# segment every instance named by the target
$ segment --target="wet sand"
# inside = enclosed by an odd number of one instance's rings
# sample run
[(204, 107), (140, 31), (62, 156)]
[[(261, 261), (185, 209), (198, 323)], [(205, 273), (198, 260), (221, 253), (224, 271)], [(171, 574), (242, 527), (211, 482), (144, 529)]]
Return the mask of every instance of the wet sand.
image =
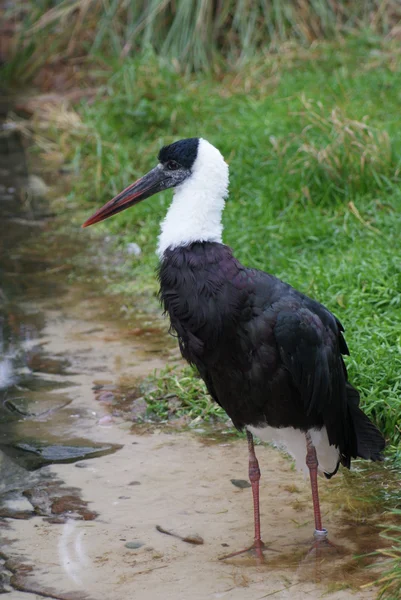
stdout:
[[(244, 443), (206, 447), (192, 435), (160, 434), (126, 437), (117, 426), (106, 434), (107, 441), (125, 440), (124, 448), (115, 454), (88, 462), (84, 469), (68, 464), (50, 469), (65, 482), (82, 490), (83, 497), (100, 516), (91, 522), (72, 519), (61, 525), (50, 524), (38, 519), (13, 522), (11, 535), (15, 540), (10, 547), (11, 555), (27, 558), (29, 563), (34, 562), (34, 571), (26, 583), (33, 589), (30, 579), (41, 584), (39, 589), (53, 589), (60, 595), (83, 589), (91, 598), (117, 600), (133, 597), (145, 600), (227, 598), (264, 598), (270, 595), (276, 598), (320, 598), (327, 589), (327, 583), (342, 583), (342, 560), (321, 565), (302, 565), (299, 552), (306, 556), (312, 525), (307, 485), (291, 472), (290, 465), (273, 450), (262, 448), (259, 453), (263, 467), (262, 506), (262, 525), (265, 541), (272, 551), (266, 550), (266, 565), (258, 566), (254, 559), (245, 557), (218, 561), (225, 553), (248, 546), (252, 537), (251, 490), (238, 490), (230, 483), (231, 478), (246, 476)], [(156, 524), (183, 535), (198, 534), (204, 539), (204, 545), (193, 545), (157, 532)], [(343, 542), (335, 517), (325, 504), (324, 513), (334, 541)], [(293, 495), (284, 488), (290, 481), (297, 484), (296, 500), (302, 503), (302, 509), (295, 512)], [(330, 595), (336, 599), (354, 597), (347, 589)], [(288, 569), (288, 553), (296, 552), (293, 568)], [(376, 594), (365, 591), (355, 596), (361, 598), (374, 598)], [(284, 568), (269, 564), (271, 557), (279, 563), (282, 555)], [(137, 549), (126, 548), (129, 542), (144, 545)], [(347, 543), (348, 563), (353, 549)], [(315, 576), (322, 581), (321, 585), (314, 583)]]

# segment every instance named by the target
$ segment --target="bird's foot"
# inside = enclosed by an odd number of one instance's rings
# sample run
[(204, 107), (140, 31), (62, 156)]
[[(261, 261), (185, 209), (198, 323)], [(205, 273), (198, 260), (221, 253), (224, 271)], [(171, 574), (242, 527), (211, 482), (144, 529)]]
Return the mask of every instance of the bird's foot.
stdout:
[(264, 556), (263, 551), (266, 547), (262, 540), (255, 540), (255, 542), (248, 548), (219, 557), (219, 560), (223, 560), (228, 559), (244, 554), (249, 553), (257, 557), (258, 562), (264, 562)]
[(314, 535), (314, 541), (308, 553), (308, 557), (309, 556), (313, 555), (320, 558), (333, 554), (336, 554), (340, 552), (339, 548), (333, 543), (328, 539), (328, 533), (326, 529), (320, 530), (315, 530)]
[(335, 545), (328, 539), (326, 530), (316, 530), (314, 536), (314, 540), (312, 544), (304, 557), (300, 562), (298, 566), (298, 574), (300, 578), (310, 580), (316, 583), (320, 583), (326, 579), (328, 572), (332, 572), (333, 566), (336, 562), (344, 553), (344, 549)]

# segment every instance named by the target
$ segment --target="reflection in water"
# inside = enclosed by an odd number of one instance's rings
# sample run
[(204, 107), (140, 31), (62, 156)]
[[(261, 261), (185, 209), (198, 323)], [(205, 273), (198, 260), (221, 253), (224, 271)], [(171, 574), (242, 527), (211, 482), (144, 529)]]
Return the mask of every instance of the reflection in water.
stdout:
[[(53, 309), (67, 292), (65, 273), (59, 271), (60, 264), (65, 267), (72, 263), (83, 244), (70, 238), (64, 246), (58, 237), (48, 237), (48, 204), (37, 194), (38, 178), (34, 178), (35, 190), (28, 175), (22, 141), (16, 131), (7, 129), (0, 133), (0, 314), (0, 449), (24, 468), (33, 469), (54, 462), (69, 462), (85, 457), (89, 458), (115, 449), (80, 439), (58, 426), (60, 412), (71, 404), (71, 390), (76, 384), (71, 380), (75, 374), (67, 357), (49, 355), (46, 349), (49, 343), (45, 330), (47, 323), (46, 310)], [(64, 421), (81, 412), (78, 406), (62, 412)]]
[[(48, 251), (41, 240), (46, 227), (47, 207), (43, 200), (31, 192), (22, 142), (18, 133), (12, 130), (2, 130), (0, 134), (0, 394), (0, 490), (7, 493), (11, 490), (22, 490), (34, 480), (26, 471), (55, 462), (68, 462), (100, 455), (115, 450), (118, 446), (97, 444), (66, 435), (58, 435), (52, 419), (54, 413), (71, 404), (71, 397), (63, 392), (63, 388), (70, 389), (75, 384), (68, 380), (67, 374), (73, 374), (68, 360), (62, 356), (56, 357), (46, 355), (46, 341), (43, 331), (46, 323), (45, 314), (38, 307), (36, 300), (58, 298), (65, 293), (65, 282), (52, 275), (48, 276), (46, 270), (55, 260), (58, 265), (59, 259), (56, 252), (50, 260), (46, 255)], [(10, 506), (9, 498), (3, 498), (6, 503)]]
[[(68, 380), (68, 375), (74, 375), (69, 362), (64, 356), (54, 357), (46, 354), (47, 341), (44, 332), (46, 321), (45, 313), (39, 307), (41, 298), (49, 299), (62, 297), (65, 292), (64, 282), (53, 275), (47, 275), (46, 268), (52, 264), (50, 260), (41, 256), (48, 251), (41, 243), (42, 230), (45, 226), (45, 205), (38, 197), (30, 198), (28, 204), (23, 200), (30, 196), (25, 187), (28, 180), (21, 171), (21, 165), (25, 166), (21, 142), (16, 134), (12, 133), (6, 149), (13, 151), (6, 155), (0, 175), (11, 177), (16, 168), (18, 175), (17, 183), (11, 188), (8, 182), (0, 186), (0, 261), (1, 283), (0, 306), (0, 449), (16, 463), (29, 470), (39, 468), (46, 464), (75, 461), (85, 457), (89, 458), (114, 450), (116, 446), (105, 446), (86, 441), (57, 431), (53, 418), (55, 413), (71, 404), (71, 397), (64, 389), (69, 390), (76, 384)], [(1, 463), (3, 482), (8, 480), (4, 471), (5, 465), (11, 464), (4, 459)], [(64, 414), (64, 418), (78, 411), (74, 408)], [(59, 261), (56, 254), (54, 260)]]
[[(0, 131), (0, 527), (8, 525), (6, 519), (12, 519), (14, 531), (10, 552), (18, 540), (14, 530), (20, 522), (25, 524), (22, 532), (23, 550), (10, 561), (0, 554), (0, 593), (16, 589), (54, 598), (71, 599), (76, 592), (61, 593), (62, 583), (56, 580), (48, 590), (27, 576), (38, 567), (37, 546), (42, 554), (47, 549), (44, 538), (29, 553), (28, 546), (34, 540), (38, 530), (29, 530), (30, 518), (56, 529), (58, 541), (53, 544), (53, 554), (48, 558), (45, 571), (56, 564), (68, 575), (73, 590), (93, 578), (92, 565), (85, 550), (85, 529), (76, 525), (91, 523), (98, 515), (82, 497), (80, 487), (66, 485), (47, 465), (76, 463), (85, 468), (86, 460), (110, 454), (121, 448), (120, 440), (107, 441), (105, 435), (98, 441), (97, 427), (102, 413), (91, 389), (94, 381), (104, 374), (112, 381), (128, 362), (121, 341), (133, 348), (134, 373), (142, 371), (141, 363), (145, 360), (149, 370), (163, 366), (158, 356), (170, 346), (160, 339), (160, 331), (150, 319), (148, 330), (138, 328), (138, 322), (131, 320), (129, 328), (123, 319), (118, 298), (112, 302), (103, 300), (104, 273), (95, 268), (99, 260), (87, 251), (83, 262), (80, 254), (88, 238), (78, 237), (79, 229), (66, 234), (54, 233), (49, 225), (48, 205), (31, 189), (21, 140), (15, 131)], [(115, 328), (103, 326), (109, 320), (115, 320)], [(68, 274), (75, 276), (73, 285), (68, 280)]]
[(13, 375), (13, 369), (11, 356), (9, 354), (6, 350), (4, 345), (1, 340), (0, 343), (0, 391), (9, 387), (13, 384), (14, 380)]
[(84, 570), (91, 566), (91, 562), (85, 550), (83, 541), (84, 531), (77, 529), (77, 521), (70, 519), (62, 526), (62, 529), (58, 545), (59, 561), (69, 578), (77, 585), (83, 585), (82, 577)]

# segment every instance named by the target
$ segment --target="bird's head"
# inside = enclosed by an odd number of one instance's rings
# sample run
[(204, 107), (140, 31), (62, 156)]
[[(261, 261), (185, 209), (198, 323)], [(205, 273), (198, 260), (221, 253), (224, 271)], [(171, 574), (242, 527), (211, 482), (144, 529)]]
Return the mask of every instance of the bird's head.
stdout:
[(211, 193), (216, 196), (226, 197), (228, 182), (228, 167), (219, 151), (203, 138), (189, 138), (180, 140), (161, 149), (158, 155), (159, 164), (145, 175), (129, 186), (92, 215), (81, 227), (86, 227), (104, 220), (111, 216), (116, 214), (163, 190), (170, 188), (177, 188), (185, 185), (189, 186), (189, 193), (191, 188), (202, 188), (207, 193)]

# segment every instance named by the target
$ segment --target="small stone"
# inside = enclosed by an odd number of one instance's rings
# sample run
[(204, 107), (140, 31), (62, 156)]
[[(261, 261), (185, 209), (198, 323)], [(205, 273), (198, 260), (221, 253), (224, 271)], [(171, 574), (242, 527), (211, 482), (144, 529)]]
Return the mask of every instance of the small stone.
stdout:
[(127, 496), (119, 496), (118, 499), (125, 499), (123, 500), (127, 499), (127, 500), (131, 498)]
[(26, 187), (31, 196), (36, 198), (40, 197), (44, 197), (47, 195), (49, 188), (42, 178), (36, 175), (29, 175)]
[(112, 416), (110, 415), (106, 415), (99, 419), (98, 424), (98, 425), (103, 426), (111, 426), (114, 422), (114, 420)]
[(251, 485), (247, 480), (237, 479), (232, 479), (230, 480), (233, 485), (241, 489), (243, 489), (251, 487)]
[(103, 391), (95, 396), (97, 401), (111, 404), (114, 401), (115, 397), (113, 393), (109, 391)]
[(131, 409), (131, 418), (133, 422), (145, 420), (144, 419), (145, 417), (148, 409), (148, 405), (143, 397), (140, 397), (133, 401)]
[(127, 244), (126, 250), (129, 255), (138, 256), (142, 255), (141, 254), (141, 249), (138, 244), (137, 244), (133, 242)]
[(93, 446), (67, 445), (49, 445), (36, 441), (31, 440), (28, 442), (19, 442), (7, 447), (5, 451), (11, 455), (16, 462), (29, 470), (35, 470), (49, 464), (69, 463), (74, 462), (88, 458), (93, 458), (112, 453), (121, 447), (115, 444), (111, 444), (102, 446), (93, 442)]
[(125, 543), (125, 547), (129, 549), (138, 549), (145, 545), (143, 544), (145, 543), (138, 541), (132, 541), (134, 542), (129, 542)]
[(137, 481), (133, 481), (131, 482), (127, 485), (132, 486), (141, 485), (141, 482)]
[(4, 506), (12, 511), (24, 513), (24, 512), (31, 513), (32, 511), (32, 506), (28, 499), (25, 497), (15, 494), (8, 499), (4, 500)]
[(200, 545), (204, 544), (204, 540), (203, 539), (200, 535), (195, 533), (196, 534), (191, 534), (187, 536), (182, 538), (183, 541), (188, 543), (196, 545)]

